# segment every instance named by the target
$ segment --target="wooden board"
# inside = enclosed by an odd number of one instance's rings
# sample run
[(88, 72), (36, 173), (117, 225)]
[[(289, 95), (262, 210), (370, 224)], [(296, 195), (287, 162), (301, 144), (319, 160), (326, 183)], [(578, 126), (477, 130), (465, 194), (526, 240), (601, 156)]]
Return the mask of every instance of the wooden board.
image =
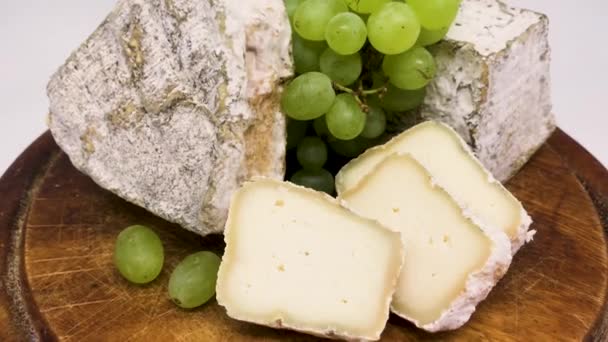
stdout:
[[(178, 261), (189, 253), (203, 249), (222, 250), (223, 245), (221, 236), (200, 238), (123, 201), (98, 187), (85, 176), (75, 170), (47, 133), (37, 140), (14, 164), (0, 180), (0, 340), (126, 341), (307, 341), (316, 339), (303, 334), (266, 328), (230, 320), (215, 301), (192, 311), (179, 310), (168, 300), (167, 285), (169, 274)], [(533, 228), (538, 231), (534, 242), (524, 247), (517, 255), (508, 274), (480, 306), (470, 322), (461, 330), (433, 335), (423, 333), (398, 317), (392, 317), (382, 338), (386, 341), (443, 340), (548, 341), (594, 339), (604, 340), (606, 323), (604, 315), (608, 274), (608, 255), (602, 220), (606, 223), (606, 207), (608, 195), (608, 172), (577, 144), (559, 130), (508, 186), (523, 202), (534, 220)], [(115, 238), (120, 230), (131, 224), (147, 224), (159, 232), (166, 248), (166, 264), (160, 277), (149, 286), (134, 286), (124, 281), (112, 266), (112, 251)]]

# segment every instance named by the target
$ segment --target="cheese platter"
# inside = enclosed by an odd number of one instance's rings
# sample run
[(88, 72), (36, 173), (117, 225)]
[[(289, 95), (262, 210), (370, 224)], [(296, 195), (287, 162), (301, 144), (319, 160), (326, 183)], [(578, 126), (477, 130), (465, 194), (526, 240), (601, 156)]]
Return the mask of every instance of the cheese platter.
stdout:
[(608, 321), (605, 308), (608, 285), (607, 219), (608, 171), (556, 125), (551, 105), (547, 16), (532, 11), (510, 7), (497, 0), (267, 0), (256, 2), (192, 0), (172, 1), (118, 0), (110, 15), (52, 76), (47, 88), (50, 106), (47, 122), (50, 130), (34, 142), (0, 180), (0, 339), (4, 340), (314, 340), (322, 338), (350, 340), (605, 340)]
[[(165, 292), (170, 271), (164, 270), (156, 281), (147, 286), (133, 287), (113, 268), (111, 254), (116, 236), (122, 228), (131, 224), (147, 224), (157, 230), (171, 255), (165, 262), (172, 267), (183, 257), (202, 248), (220, 252), (224, 249), (223, 237), (215, 235), (202, 238), (161, 219), (103, 190), (72, 166), (68, 158), (55, 144), (50, 134), (46, 133), (32, 144), (0, 180), (0, 225), (2, 293), (0, 300), (0, 339), (4, 341), (35, 340), (84, 340), (279, 341), (314, 341), (315, 337), (238, 322), (230, 319), (214, 300), (194, 311), (176, 309)], [(608, 278), (608, 245), (605, 234), (608, 216), (608, 172), (584, 149), (559, 129), (522, 170), (505, 185), (522, 201), (534, 220), (535, 239), (516, 255), (508, 272), (464, 327), (458, 330), (434, 334), (421, 331), (397, 316), (390, 316), (382, 341), (450, 340), (459, 341), (482, 340), (518, 341), (525, 340), (605, 340), (608, 332), (608, 317), (605, 309)]]

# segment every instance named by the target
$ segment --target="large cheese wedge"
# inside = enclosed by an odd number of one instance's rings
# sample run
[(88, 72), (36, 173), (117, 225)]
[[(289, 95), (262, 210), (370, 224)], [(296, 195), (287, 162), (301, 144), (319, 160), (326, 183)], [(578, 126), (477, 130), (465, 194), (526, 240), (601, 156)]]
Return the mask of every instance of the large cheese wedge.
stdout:
[(280, 111), (280, 98), (284, 80), (292, 75), (291, 31), (283, 0), (237, 0), (118, 0), (113, 10), (103, 22), (52, 77), (47, 88), (50, 104), (48, 124), (55, 140), (76, 167), (102, 187), (156, 215), (201, 235), (221, 232), (225, 225), (231, 194), (246, 180), (256, 176), (283, 179), (285, 164), (285, 117)]
[(369, 150), (345, 166), (336, 177), (336, 187), (339, 195), (354, 188), (388, 156), (394, 153), (409, 153), (427, 169), (432, 176), (434, 181), (442, 187), (459, 203), (482, 222), (490, 227), (505, 232), (512, 242), (513, 254), (530, 238), (533, 232), (528, 232), (531, 220), (520, 202), (491, 175), (474, 156), (466, 143), (449, 126), (433, 121), (426, 121), (395, 137), (387, 143)]
[(511, 260), (509, 239), (504, 233), (487, 228), (475, 221), (463, 207), (450, 197), (448, 193), (434, 182), (432, 176), (416, 161), (411, 156), (394, 154), (383, 161), (356, 186), (340, 195), (348, 206), (365, 216), (376, 219), (385, 225), (401, 232), (406, 253), (406, 257), (392, 305), (392, 311), (411, 321), (419, 327), (432, 332), (458, 328), (468, 321), (477, 304), (487, 296), (491, 289), (507, 270)]
[[(524, 9), (511, 7), (499, 0), (463, 0), (459, 12), (444, 41), (430, 47), (437, 64), (437, 75), (427, 88), (427, 95), (420, 111), (421, 118), (443, 121), (453, 127), (473, 148), (476, 155), (498, 180), (505, 181), (516, 173), (553, 132), (556, 126), (551, 104), (549, 26), (549, 21), (545, 15)], [(411, 115), (396, 117), (405, 121), (393, 123), (388, 127), (395, 130), (411, 121)]]
[(226, 247), (220, 268), (217, 285), (217, 302), (226, 308), (229, 316), (236, 319), (275, 327), (292, 329), (326, 337), (353, 339), (375, 340), (379, 338), (388, 318), (390, 303), (403, 261), (403, 255), (400, 234), (385, 228), (376, 222), (356, 215), (339, 205), (338, 201), (326, 195), (287, 183), (266, 180), (248, 183), (234, 195), (225, 232)]

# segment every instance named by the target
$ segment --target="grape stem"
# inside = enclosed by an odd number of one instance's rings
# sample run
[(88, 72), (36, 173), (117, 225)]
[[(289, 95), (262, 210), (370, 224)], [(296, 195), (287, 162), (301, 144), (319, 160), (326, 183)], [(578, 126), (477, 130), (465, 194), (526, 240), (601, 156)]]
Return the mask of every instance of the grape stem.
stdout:
[(346, 93), (353, 94), (355, 94), (355, 91), (342, 85), (336, 82), (333, 82), (333, 85), (335, 89), (342, 91)]
[(387, 86), (385, 84), (381, 87), (373, 89), (370, 89), (366, 90), (361, 87), (355, 91), (355, 90), (346, 87), (336, 82), (333, 82), (334, 88), (337, 90), (342, 91), (346, 93), (352, 94), (356, 96), (367, 96), (384, 92), (388, 91), (387, 90)]
[(363, 111), (367, 113), (369, 110), (369, 108), (365, 102), (360, 98), (364, 98), (370, 95), (377, 94), (381, 95), (387, 91), (387, 85), (383, 85), (383, 86), (375, 89), (371, 89), (365, 90), (361, 84), (356, 91), (340, 84), (336, 82), (332, 82), (335, 89), (352, 95)]
[(359, 92), (360, 94), (366, 96), (381, 93), (386, 91), (387, 89), (386, 85), (375, 89), (363, 90), (361, 89)]
[(353, 95), (354, 98), (359, 106), (364, 112), (368, 112), (368, 108), (366, 104), (362, 101), (359, 94), (361, 90), (355, 91), (340, 84), (336, 82), (332, 82), (335, 89)]
[(354, 97), (359, 106), (363, 112), (368, 113), (369, 109), (369, 108), (366, 103), (364, 103), (361, 99), (359, 95), (355, 95)]

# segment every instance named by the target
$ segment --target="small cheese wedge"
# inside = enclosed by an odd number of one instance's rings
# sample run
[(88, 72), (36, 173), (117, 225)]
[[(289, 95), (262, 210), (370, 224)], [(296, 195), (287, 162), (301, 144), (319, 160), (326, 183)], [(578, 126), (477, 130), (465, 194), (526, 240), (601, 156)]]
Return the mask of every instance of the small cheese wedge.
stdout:
[(486, 298), (491, 289), (504, 274), (511, 262), (510, 243), (508, 237), (502, 232), (483, 227), (465, 214), (465, 210), (454, 201), (445, 190), (435, 184), (430, 174), (414, 159), (408, 155), (394, 154), (383, 161), (355, 187), (340, 195), (346, 204), (361, 214), (401, 232), (406, 252), (406, 256), (392, 305), (393, 312), (411, 321), (419, 327), (431, 332), (456, 329), (468, 321), (478, 303)]
[(217, 302), (225, 307), (229, 316), (236, 319), (274, 327), (292, 329), (325, 337), (364, 340), (378, 340), (385, 326), (389, 315), (391, 301), (403, 261), (403, 252), (400, 234), (384, 227), (375, 221), (358, 216), (341, 206), (338, 201), (326, 195), (287, 183), (263, 179), (245, 184), (233, 197), (225, 230), (226, 247), (218, 275), (217, 288)]
[(519, 201), (492, 176), (475, 157), (468, 146), (455, 131), (446, 125), (435, 121), (426, 121), (400, 134), (387, 143), (369, 150), (345, 166), (336, 177), (336, 187), (339, 195), (354, 188), (380, 163), (387, 157), (394, 153), (409, 153), (428, 170), (434, 180), (454, 198), (485, 224), (505, 232), (512, 241), (512, 255), (534, 234), (527, 231), (532, 221)]
[[(549, 44), (549, 21), (546, 15), (523, 9), (509, 6), (509, 2), (526, 3), (522, 1), (483, 0), (462, 0), (458, 14), (444, 40), (428, 48), (434, 56), (437, 68), (436, 77), (428, 84), (424, 102), (418, 114), (424, 119), (441, 121), (453, 127), (473, 148), (474, 153), (488, 170), (500, 181), (507, 181), (522, 167), (550, 136), (556, 127), (556, 120), (552, 110), (551, 95), (551, 50)], [(395, 116), (401, 118), (403, 124), (397, 126), (388, 124), (388, 129), (395, 129), (411, 120), (411, 114)]]

